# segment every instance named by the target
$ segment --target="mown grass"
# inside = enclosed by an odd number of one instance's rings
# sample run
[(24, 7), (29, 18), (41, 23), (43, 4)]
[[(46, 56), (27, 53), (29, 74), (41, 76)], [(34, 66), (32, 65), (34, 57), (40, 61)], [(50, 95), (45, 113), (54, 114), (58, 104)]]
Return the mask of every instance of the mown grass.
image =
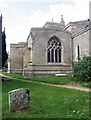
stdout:
[(58, 77), (54, 76), (43, 78), (26, 78), (21, 74), (12, 74), (4, 72), (2, 73), (5, 74), (5, 75), (20, 79), (29, 80), (40, 82), (48, 83), (55, 84), (59, 84), (63, 85), (68, 84), (75, 86), (80, 86), (87, 87), (91, 88), (91, 82), (79, 82), (75, 81), (73, 77), (72, 76)]
[[(88, 118), (89, 116), (89, 94), (88, 92), (84, 92), (80, 91), (67, 89), (65, 88), (61, 88), (44, 85), (42, 85), (35, 83), (31, 83), (23, 82), (15, 80), (11, 80), (13, 81), (6, 81), (2, 82), (2, 110), (3, 118)], [(22, 110), (15, 112), (11, 112), (9, 111), (8, 98), (8, 92), (14, 89), (18, 89), (16, 88), (29, 88), (30, 92), (30, 108), (23, 110)]]
[(26, 78), (21, 74), (12, 74), (4, 72), (3, 74), (4, 74), (8, 76), (9, 76), (20, 79), (29, 80), (40, 82), (48, 83), (55, 84), (67, 84), (72, 81), (73, 81), (73, 79), (70, 75), (70, 77), (58, 77), (54, 76), (43, 78)]

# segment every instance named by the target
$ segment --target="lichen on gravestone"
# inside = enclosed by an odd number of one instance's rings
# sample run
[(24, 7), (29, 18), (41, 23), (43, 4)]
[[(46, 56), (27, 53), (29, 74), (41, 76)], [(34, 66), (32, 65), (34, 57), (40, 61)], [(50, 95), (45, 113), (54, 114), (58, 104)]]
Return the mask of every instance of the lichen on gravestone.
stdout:
[(28, 88), (18, 88), (20, 89), (13, 90), (8, 93), (9, 97), (9, 107), (10, 111), (15, 111), (27, 108), (30, 106), (30, 95), (29, 97), (30, 93)]

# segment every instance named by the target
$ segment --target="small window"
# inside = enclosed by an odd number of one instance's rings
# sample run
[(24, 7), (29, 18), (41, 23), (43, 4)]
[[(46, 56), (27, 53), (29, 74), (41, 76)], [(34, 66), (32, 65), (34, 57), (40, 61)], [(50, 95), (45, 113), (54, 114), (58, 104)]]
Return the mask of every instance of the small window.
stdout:
[(78, 44), (77, 48), (78, 52), (77, 50), (78, 54), (78, 60), (80, 60), (80, 48)]
[(76, 47), (75, 58), (77, 61), (80, 60), (80, 46), (78, 44)]

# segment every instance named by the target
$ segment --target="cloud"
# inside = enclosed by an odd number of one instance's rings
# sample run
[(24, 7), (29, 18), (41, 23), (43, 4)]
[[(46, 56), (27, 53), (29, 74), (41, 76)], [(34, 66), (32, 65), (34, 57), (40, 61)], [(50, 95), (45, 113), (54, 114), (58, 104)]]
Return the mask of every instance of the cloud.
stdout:
[[(75, 1), (73, 0), (68, 0), (70, 1), (66, 0), (13, 0), (14, 4), (15, 2), (20, 3), (26, 3), (24, 2), (33, 3), (41, 3), (39, 2), (46, 3), (51, 3), (64, 2)], [(7, 0), (9, 2), (12, 2), (12, 0)], [(2, 0), (2, 1), (6, 1), (6, 0)]]
[[(6, 34), (7, 40), (6, 38), (7, 46), (7, 51), (9, 51), (10, 45), (10, 43), (17, 43), (23, 41), (21, 42), (26, 42), (28, 34), (29, 34), (31, 27), (42, 27), (45, 23), (47, 21), (51, 21), (53, 17), (53, 21), (56, 22), (60, 22), (61, 18), (61, 13), (64, 17), (64, 21), (65, 19), (66, 24), (71, 21), (81, 20), (88, 19), (89, 17), (89, 1), (85, 0), (75, 0), (74, 3), (75, 4), (67, 4), (65, 0), (65, 2), (53, 3), (49, 5), (48, 10), (43, 10), (37, 9), (39, 10), (34, 11), (31, 13), (26, 15), (21, 14), (15, 10), (18, 8), (10, 8), (7, 1), (7, 4), (4, 4), (4, 2), (1, 3), (7, 6), (5, 12), (4, 10), (5, 15), (4, 13), (3, 23), (6, 28)], [(27, 5), (26, 8), (27, 10)], [(29, 8), (28, 11), (29, 13)]]
[(6, 0), (0, 0), (0, 15), (2, 12), (3, 11), (7, 8), (8, 5), (6, 4)]
[(89, 0), (79, 0), (75, 1), (74, 15), (75, 19), (78, 19), (76, 18), (81, 19), (86, 19), (87, 18), (88, 20), (89, 16)]
[(5, 0), (0, 0), (0, 7), (2, 7), (6, 5), (5, 2)]

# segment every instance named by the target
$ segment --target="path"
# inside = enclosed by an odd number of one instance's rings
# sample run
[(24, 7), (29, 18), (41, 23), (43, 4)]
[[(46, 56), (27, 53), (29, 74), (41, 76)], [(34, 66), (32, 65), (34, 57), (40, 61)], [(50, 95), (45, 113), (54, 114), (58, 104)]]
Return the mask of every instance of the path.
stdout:
[(47, 83), (39, 82), (27, 80), (14, 78), (3, 74), (1, 73), (0, 72), (0, 76), (3, 76), (4, 77), (13, 79), (26, 82), (30, 83), (30, 82), (44, 85), (52, 86), (56, 87), (60, 87), (72, 89), (83, 91), (89, 91), (87, 92), (91, 91), (91, 89), (89, 88), (77, 86), (67, 85), (60, 85)]

